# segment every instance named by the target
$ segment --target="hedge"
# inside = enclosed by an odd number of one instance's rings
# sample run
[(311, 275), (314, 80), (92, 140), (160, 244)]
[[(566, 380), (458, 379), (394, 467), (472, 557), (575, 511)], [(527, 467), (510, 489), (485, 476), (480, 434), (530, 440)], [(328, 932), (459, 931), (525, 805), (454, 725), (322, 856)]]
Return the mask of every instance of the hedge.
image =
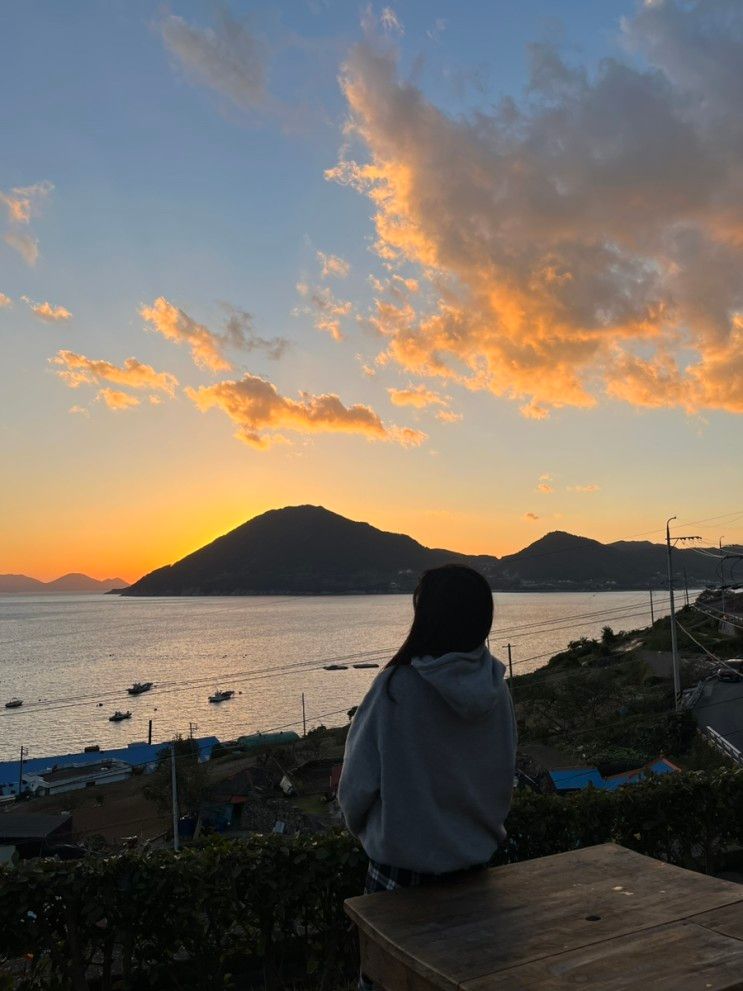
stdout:
[[(254, 836), (246, 840), (214, 839), (176, 854), (166, 851), (87, 859), (73, 864), (47, 860), (27, 861), (0, 874), (0, 958), (5, 957), (6, 986), (20, 989), (162, 989), (307, 986), (331, 989), (354, 974), (357, 945), (342, 910), (343, 900), (361, 890), (367, 860), (352, 837), (340, 832), (314, 837)], [(727, 846), (743, 843), (743, 770), (656, 777), (611, 794), (590, 789), (568, 798), (523, 792), (516, 797), (507, 824), (510, 840), (493, 860), (498, 865), (612, 840), (651, 856), (708, 872), (718, 866)]]

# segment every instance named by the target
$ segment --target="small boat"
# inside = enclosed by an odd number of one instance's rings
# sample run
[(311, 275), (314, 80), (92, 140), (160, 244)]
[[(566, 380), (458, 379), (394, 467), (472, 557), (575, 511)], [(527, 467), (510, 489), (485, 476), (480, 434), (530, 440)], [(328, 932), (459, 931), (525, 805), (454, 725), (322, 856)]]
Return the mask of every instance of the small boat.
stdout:
[(235, 693), (233, 690), (225, 690), (221, 691), (217, 691), (213, 694), (209, 696), (209, 703), (218, 703), (232, 698)]
[(330, 664), (324, 666), (324, 670), (330, 671), (341, 670), (348, 670), (347, 665), (337, 664)]
[(118, 722), (131, 718), (131, 711), (122, 712), (117, 710), (113, 715), (109, 717), (109, 721)]
[(127, 689), (128, 694), (135, 696), (142, 694), (150, 690), (153, 686), (153, 682), (147, 682), (141, 683), (137, 682)]
[(375, 662), (363, 662), (353, 664), (353, 668), (358, 669), (365, 669), (378, 668), (379, 664)]
[(14, 698), (4, 704), (6, 709), (13, 709), (20, 708), (23, 704), (23, 700), (18, 698)]

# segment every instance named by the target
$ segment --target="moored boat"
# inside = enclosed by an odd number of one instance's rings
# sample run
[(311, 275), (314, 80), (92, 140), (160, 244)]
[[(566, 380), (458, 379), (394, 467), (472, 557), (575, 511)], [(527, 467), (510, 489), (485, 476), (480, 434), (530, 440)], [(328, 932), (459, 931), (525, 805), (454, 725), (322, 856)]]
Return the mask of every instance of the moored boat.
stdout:
[(363, 662), (353, 664), (353, 668), (358, 669), (363, 669), (378, 668), (379, 664), (375, 662)]
[(142, 694), (150, 690), (153, 686), (153, 682), (147, 682), (141, 683), (137, 682), (127, 689), (128, 694), (134, 696)]
[(209, 696), (209, 703), (218, 703), (230, 699), (234, 696), (235, 692), (232, 690), (225, 690), (223, 691), (217, 691), (213, 694)]
[(346, 670), (348, 669), (347, 665), (337, 664), (329, 664), (324, 666), (324, 670), (330, 671), (341, 670)]
[(118, 722), (131, 718), (131, 712), (129, 711), (124, 712), (117, 710), (113, 715), (109, 717), (109, 721)]
[(23, 704), (23, 700), (18, 698), (14, 698), (5, 703), (5, 709), (13, 709), (20, 708)]

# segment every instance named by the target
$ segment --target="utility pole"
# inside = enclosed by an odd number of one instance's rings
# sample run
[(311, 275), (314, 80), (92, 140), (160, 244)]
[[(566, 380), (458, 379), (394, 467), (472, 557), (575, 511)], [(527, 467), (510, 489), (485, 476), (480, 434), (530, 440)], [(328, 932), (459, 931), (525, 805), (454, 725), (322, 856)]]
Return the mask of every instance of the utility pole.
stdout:
[(511, 692), (512, 700), (513, 698), (513, 688), (512, 681), (513, 677), (512, 662), (512, 646), (510, 642), (504, 646), (507, 646), (508, 656), (509, 678), (509, 688)]
[(22, 745), (20, 749), (19, 779), (18, 782), (18, 797), (20, 797), (22, 792), (23, 766), (25, 757), (28, 756), (28, 749)]
[(171, 779), (172, 801), (173, 839), (173, 847), (175, 852), (179, 852), (178, 817), (177, 788), (176, 768), (175, 741), (171, 743)]
[(653, 593), (652, 588), (649, 590), (650, 604), (651, 626), (654, 625), (655, 620), (654, 617)]
[(306, 717), (305, 698), (305, 694), (303, 691), (301, 695), (302, 707), (302, 715), (303, 733), (303, 737), (306, 737)]
[(677, 712), (680, 707), (681, 695), (680, 672), (675, 612), (672, 555), (672, 547), (679, 541), (699, 540), (702, 538), (694, 536), (676, 537), (672, 539), (670, 533), (670, 521), (677, 519), (673, 516), (666, 521), (666, 534), (668, 569), (668, 576), (670, 600), (670, 624), (675, 706)]
[(721, 611), (724, 617), (725, 611), (725, 597), (724, 574), (724, 557), (722, 553), (722, 542), (723, 538), (722, 535), (719, 539), (720, 559), (720, 577), (721, 599)]
[(148, 745), (151, 745), (152, 741), (152, 732), (153, 720), (149, 718), (148, 727)]
[(687, 571), (684, 565), (683, 572), (684, 576), (685, 594), (685, 603), (688, 608), (689, 605), (689, 597), (688, 584)]

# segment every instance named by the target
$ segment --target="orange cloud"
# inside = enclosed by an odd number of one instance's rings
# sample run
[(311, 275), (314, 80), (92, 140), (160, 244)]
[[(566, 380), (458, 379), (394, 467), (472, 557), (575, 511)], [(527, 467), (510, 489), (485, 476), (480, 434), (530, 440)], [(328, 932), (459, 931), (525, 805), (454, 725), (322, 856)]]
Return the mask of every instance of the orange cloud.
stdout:
[(26, 187), (15, 187), (8, 193), (0, 192), (0, 203), (4, 203), (8, 210), (10, 220), (15, 223), (28, 224), (32, 216), (40, 211), (41, 203), (53, 190), (53, 184), (47, 181), (42, 182)]
[(262, 378), (246, 373), (240, 381), (225, 381), (196, 389), (187, 388), (185, 392), (202, 412), (212, 408), (221, 409), (238, 427), (235, 437), (259, 449), (264, 449), (284, 438), (274, 431), (288, 430), (304, 434), (324, 432), (340, 432), (358, 434), (370, 440), (393, 441), (408, 446), (418, 446), (427, 436), (418, 430), (385, 425), (377, 413), (369, 407), (361, 404), (345, 406), (336, 394), (314, 395), (302, 392), (298, 401), (281, 395), (273, 384)]
[(339, 278), (344, 278), (348, 276), (350, 269), (350, 264), (342, 258), (332, 254), (326, 254), (321, 251), (317, 251), (316, 256), (322, 267), (321, 274), (322, 278), (334, 277)]
[(228, 370), (232, 368), (230, 361), (226, 359), (222, 352), (225, 343), (203, 325), (198, 323), (163, 297), (158, 297), (151, 306), (142, 306), (139, 311), (140, 315), (157, 332), (172, 342), (180, 344), (185, 343), (190, 347), (192, 357), (196, 365), (213, 371)]
[(140, 362), (132, 357), (125, 360), (122, 366), (117, 366), (107, 361), (91, 359), (68, 350), (60, 350), (54, 358), (50, 359), (52, 364), (57, 367), (57, 375), (73, 389), (85, 384), (96, 384), (107, 382), (136, 389), (150, 389), (164, 393), (172, 397), (178, 384), (177, 378), (170, 373), (156, 371), (149, 365)]
[[(378, 255), (389, 269), (415, 265), (431, 290), (419, 299), (377, 300), (370, 322), (387, 340), (383, 356), (413, 374), (436, 376), (516, 401), (524, 417), (542, 421), (558, 407), (591, 408), (606, 393), (637, 405), (743, 411), (743, 343), (738, 326), (743, 310), (743, 208), (740, 194), (739, 113), (735, 99), (743, 53), (724, 17), (706, 16), (700, 5), (646, 4), (624, 26), (625, 37), (651, 65), (651, 72), (610, 58), (594, 73), (569, 65), (548, 45), (531, 46), (532, 72), (528, 105), (507, 101), (489, 116), (447, 116), (410, 82), (399, 80), (392, 48), (365, 43), (354, 48), (341, 74), (350, 113), (349, 129), (368, 153), (362, 162), (344, 157), (326, 178), (354, 188), (371, 200)], [(743, 8), (735, 10), (735, 37), (743, 37)], [(622, 107), (621, 124), (608, 135), (606, 121), (617, 121), (616, 107)]]
[(136, 397), (124, 392), (104, 387), (97, 394), (96, 398), (106, 404), (110, 410), (118, 411), (132, 408), (140, 404), (140, 400)]
[(257, 335), (253, 328), (252, 317), (248, 312), (223, 303), (226, 316), (223, 331), (215, 332), (191, 318), (187, 313), (162, 297), (158, 297), (151, 306), (142, 306), (139, 311), (140, 315), (157, 332), (173, 343), (188, 345), (195, 364), (199, 367), (214, 371), (232, 370), (233, 365), (224, 352), (228, 347), (249, 352), (262, 349), (269, 358), (278, 359), (290, 344), (285, 338), (266, 339)]
[(43, 202), (53, 189), (53, 183), (45, 181), (26, 187), (15, 187), (9, 192), (0, 191), (0, 204), (4, 204), (7, 209), (10, 228), (4, 235), (5, 242), (20, 254), (30, 266), (35, 265), (39, 254), (38, 240), (31, 234), (22, 228), (30, 223), (32, 216), (39, 213)]
[(437, 411), (435, 415), (437, 419), (441, 421), (441, 422), (450, 423), (460, 422), (463, 418), (463, 414), (447, 409), (442, 409)]
[(594, 493), (600, 490), (600, 486), (592, 482), (591, 484), (568, 486), (566, 491), (583, 494), (587, 494)]
[(88, 409), (79, 405), (74, 405), (68, 409), (68, 413), (75, 415), (82, 415), (88, 417), (90, 415)]
[(411, 406), (418, 409), (433, 405), (447, 405), (448, 400), (433, 390), (429, 389), (422, 383), (415, 386), (411, 384), (405, 389), (387, 388), (392, 404), (399, 406)]
[(315, 313), (314, 324), (317, 329), (328, 333), (337, 341), (343, 340), (340, 318), (351, 313), (352, 307), (352, 302), (336, 299), (329, 287), (312, 287), (305, 282), (299, 282), (296, 287), (298, 292), (309, 301), (310, 307), (295, 312)]
[(69, 320), (72, 316), (71, 312), (63, 306), (54, 306), (48, 302), (38, 303), (34, 303), (28, 296), (21, 296), (22, 299), (39, 318), (47, 322), (56, 322)]
[(529, 521), (535, 521), (541, 519), (538, 515), (532, 512), (526, 512), (523, 517), (524, 520)]
[(543, 473), (539, 477), (536, 490), (544, 494), (549, 494), (554, 491), (554, 487), (551, 483), (553, 479), (552, 475), (548, 473)]
[(12, 299), (7, 295), (1, 292), (0, 293), (0, 308), (7, 308), (12, 307)]

